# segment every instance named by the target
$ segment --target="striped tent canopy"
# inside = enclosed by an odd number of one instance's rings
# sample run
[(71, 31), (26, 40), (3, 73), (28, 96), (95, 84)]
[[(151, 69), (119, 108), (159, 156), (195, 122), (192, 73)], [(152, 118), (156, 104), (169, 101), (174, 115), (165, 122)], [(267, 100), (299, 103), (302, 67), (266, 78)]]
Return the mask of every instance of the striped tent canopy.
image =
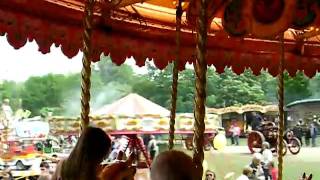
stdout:
[(106, 105), (101, 108), (96, 110), (97, 111), (93, 111), (92, 115), (111, 115), (136, 116), (143, 115), (143, 116), (147, 115), (164, 116), (169, 116), (170, 112), (168, 110), (161, 106), (152, 102), (149, 100), (137, 94), (132, 93), (116, 101), (111, 104)]

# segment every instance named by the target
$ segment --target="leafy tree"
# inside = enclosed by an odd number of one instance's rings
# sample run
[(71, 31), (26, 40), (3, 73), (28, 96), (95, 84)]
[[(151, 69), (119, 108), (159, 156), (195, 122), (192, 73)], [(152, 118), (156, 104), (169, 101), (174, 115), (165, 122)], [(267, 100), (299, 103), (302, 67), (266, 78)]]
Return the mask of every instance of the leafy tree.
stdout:
[(132, 67), (126, 64), (123, 64), (120, 66), (115, 65), (111, 60), (111, 57), (107, 56), (101, 55), (100, 60), (97, 64), (97, 71), (96, 71), (100, 76), (103, 83), (103, 84), (107, 84), (115, 81), (122, 84), (132, 84), (133, 80), (135, 80), (135, 75), (133, 71)]
[[(147, 62), (147, 74), (135, 74), (131, 66), (128, 65), (116, 66), (108, 56), (101, 56), (101, 61), (95, 64), (92, 71), (91, 86), (91, 104), (92, 110), (97, 109), (106, 104), (108, 104), (132, 92), (137, 93), (166, 108), (170, 109), (172, 74), (172, 64), (163, 70), (159, 70)], [(65, 75), (55, 75), (51, 74), (40, 77), (32, 77), (23, 83), (18, 83), (10, 81), (3, 81), (0, 85), (0, 99), (9, 98), (14, 111), (22, 107), (31, 111), (33, 115), (47, 114), (52, 111), (54, 115), (61, 115), (78, 116), (80, 112), (81, 78), (80, 73)], [(277, 103), (277, 79), (273, 77), (264, 71), (258, 76), (253, 75), (250, 70), (246, 70), (240, 77), (227, 68), (223, 74), (217, 74), (213, 68), (209, 68), (207, 75), (207, 107), (220, 107), (253, 103), (263, 104), (268, 103)], [(316, 90), (320, 89), (320, 74), (310, 80), (305, 77), (302, 73), (298, 73), (296, 77), (292, 78), (285, 74), (285, 98), (286, 104), (299, 99), (320, 97), (320, 93)], [(195, 76), (193, 69), (187, 69), (179, 73), (178, 97), (177, 102), (177, 112), (193, 112)]]
[(294, 101), (308, 98), (312, 96), (312, 92), (309, 89), (310, 80), (301, 72), (298, 72), (295, 77), (290, 77), (286, 72), (284, 77), (285, 83), (285, 103), (290, 103)]
[(134, 92), (142, 95), (148, 99), (162, 106), (167, 108), (170, 107), (170, 101), (169, 101), (171, 96), (170, 91), (171, 93), (171, 74), (170, 69), (173, 67), (169, 66), (164, 70), (159, 70), (147, 63), (148, 73), (149, 74), (138, 76), (137, 80), (134, 82), (132, 91)]
[(40, 115), (40, 112), (41, 108), (46, 107), (53, 107), (57, 108), (60, 107), (61, 103), (62, 95), (63, 90), (61, 85), (62, 85), (63, 76), (61, 75), (54, 75), (50, 74), (45, 76), (39, 77), (32, 77), (27, 80), (24, 84), (24, 87), (22, 97), (23, 108), (28, 109), (34, 114), (32, 115)]
[(251, 71), (247, 70), (242, 74), (238, 76), (229, 69), (225, 69), (224, 73), (220, 75), (220, 79), (218, 81), (217, 102), (216, 107), (230, 106), (235, 105), (239, 105), (255, 103), (263, 103), (265, 98), (264, 97), (264, 93), (262, 89), (261, 84), (258, 80), (258, 77), (254, 76)]
[(274, 104), (278, 102), (277, 96), (278, 84), (277, 86), (278, 82), (277, 79), (273, 77), (265, 71), (262, 71), (260, 75), (259, 74), (258, 79), (261, 85), (262, 89), (264, 93), (265, 99), (265, 101), (271, 104)]
[(320, 74), (317, 74), (314, 78), (310, 79), (309, 87), (309, 91), (311, 91), (312, 95), (311, 99), (312, 98), (320, 98)]

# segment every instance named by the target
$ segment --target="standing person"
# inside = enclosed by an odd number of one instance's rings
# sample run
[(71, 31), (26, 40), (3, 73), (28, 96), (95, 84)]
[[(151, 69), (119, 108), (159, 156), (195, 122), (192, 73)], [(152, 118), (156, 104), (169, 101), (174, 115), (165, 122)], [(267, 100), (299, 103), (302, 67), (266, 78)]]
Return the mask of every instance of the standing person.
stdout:
[(238, 146), (239, 144), (239, 139), (241, 132), (241, 130), (239, 126), (235, 123), (234, 126), (234, 133), (233, 133), (235, 144), (236, 145)]
[(316, 138), (318, 133), (318, 129), (316, 124), (316, 120), (315, 119), (313, 123), (311, 123), (310, 128), (310, 133), (312, 141), (312, 147), (316, 147)]
[(112, 149), (110, 154), (108, 158), (109, 161), (113, 162), (115, 159), (116, 161), (116, 159), (118, 155), (121, 150), (120, 147), (121, 149), (120, 139), (117, 137), (115, 137), (112, 142)]
[(302, 144), (303, 130), (303, 128), (301, 126), (300, 120), (293, 129), (293, 132), (296, 137), (300, 140), (301, 146)]
[(278, 170), (275, 166), (273, 161), (272, 160), (269, 164), (269, 169), (272, 180), (278, 180)]
[(230, 130), (233, 141), (235, 145), (239, 145), (239, 137), (241, 133), (241, 129), (240, 128), (236, 123), (237, 122), (233, 122), (233, 124), (231, 126)]
[(305, 127), (305, 142), (306, 146), (309, 146), (310, 145), (311, 131), (308, 125)]
[(253, 156), (251, 164), (248, 166), (253, 169), (251, 176), (249, 176), (249, 179), (252, 180), (257, 180), (264, 179), (264, 172), (262, 168), (261, 162), (262, 158), (262, 155), (259, 153), (255, 153)]
[(143, 135), (142, 136), (143, 142), (146, 147), (148, 146), (148, 142), (150, 141), (150, 135), (145, 134)]
[(257, 114), (259, 113), (253, 112), (252, 113), (252, 119), (251, 124), (252, 130), (258, 130), (261, 125), (262, 121), (262, 119), (261, 115)]
[(250, 167), (245, 167), (242, 172), (242, 175), (237, 178), (236, 180), (249, 180), (249, 177), (251, 177), (253, 172), (253, 169)]
[(233, 134), (234, 127), (233, 123), (232, 123), (229, 129), (231, 142), (231, 145), (234, 145), (235, 144)]
[(150, 157), (152, 161), (156, 155), (157, 151), (158, 151), (158, 147), (157, 142), (154, 135), (151, 135), (150, 137), (150, 141), (148, 143), (148, 149), (150, 156)]
[(270, 177), (269, 169), (269, 165), (272, 161), (273, 159), (273, 155), (271, 150), (270, 149), (270, 144), (268, 142), (264, 142), (262, 145), (262, 159), (263, 157), (262, 161), (264, 174), (265, 180), (268, 180)]

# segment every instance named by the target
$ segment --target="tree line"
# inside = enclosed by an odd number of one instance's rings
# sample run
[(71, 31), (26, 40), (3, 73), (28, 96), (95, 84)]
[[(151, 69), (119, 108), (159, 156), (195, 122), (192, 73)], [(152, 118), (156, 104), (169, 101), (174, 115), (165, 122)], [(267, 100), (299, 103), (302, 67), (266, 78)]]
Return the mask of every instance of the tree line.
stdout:
[[(91, 108), (95, 109), (114, 101), (129, 93), (137, 93), (154, 102), (166, 108), (170, 108), (171, 87), (172, 77), (172, 64), (163, 70), (159, 70), (149, 63), (146, 64), (147, 68), (147, 74), (136, 74), (131, 66), (125, 64), (121, 66), (117, 66), (112, 63), (109, 56), (101, 56), (101, 61), (95, 64), (92, 73)], [(50, 74), (39, 77), (31, 77), (24, 82), (4, 81), (0, 84), (0, 99), (9, 98), (13, 110), (22, 109), (26, 109), (31, 111), (33, 116), (38, 115), (46, 115), (49, 111), (56, 115), (65, 115), (70, 116), (79, 115), (80, 111), (80, 89), (81, 77), (80, 73), (62, 75)], [(277, 103), (277, 79), (273, 77), (263, 70), (259, 76), (253, 75), (251, 71), (247, 69), (242, 75), (237, 75), (228, 68), (221, 74), (217, 74), (213, 67), (209, 67), (207, 75), (208, 76), (207, 85), (207, 106), (216, 108), (237, 105), (250, 104), (254, 103), (259, 104), (273, 104)], [(301, 72), (292, 78), (285, 74), (285, 102), (289, 103), (300, 99), (320, 97), (318, 89), (320, 89), (320, 74), (311, 79), (305, 77)], [(193, 69), (187, 69), (179, 73), (178, 97), (177, 102), (177, 112), (192, 112), (193, 108), (194, 88), (194, 73)]]

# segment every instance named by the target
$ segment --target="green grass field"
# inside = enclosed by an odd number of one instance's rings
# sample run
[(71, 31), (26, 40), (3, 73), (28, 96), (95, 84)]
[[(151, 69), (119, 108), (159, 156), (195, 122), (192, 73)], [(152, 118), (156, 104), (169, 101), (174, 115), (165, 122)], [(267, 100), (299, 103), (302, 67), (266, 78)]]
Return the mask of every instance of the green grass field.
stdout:
[[(246, 139), (241, 139), (240, 143), (241, 147), (233, 147), (234, 152), (230, 153), (221, 152), (217, 152), (213, 150), (205, 152), (205, 159), (208, 165), (208, 169), (213, 170), (217, 174), (218, 180), (222, 180), (227, 173), (231, 172), (235, 172), (235, 178), (241, 174), (242, 168), (250, 163), (252, 156), (246, 146)], [(320, 148), (302, 148), (301, 152), (297, 155), (291, 155), (289, 151), (284, 158), (284, 180), (296, 180), (305, 172), (314, 174), (314, 180), (320, 180)], [(188, 151), (177, 144), (176, 149), (183, 150), (192, 156), (192, 151)], [(277, 162), (277, 158), (275, 155), (274, 158), (275, 162)], [(165, 147), (160, 148), (165, 150)], [(320, 142), (317, 144), (320, 145)], [(236, 150), (239, 149), (239, 151)]]
[[(217, 173), (217, 175), (221, 180), (229, 172), (235, 172), (236, 176), (240, 175), (241, 170), (244, 166), (249, 164), (251, 159), (251, 154), (231, 154), (217, 153), (213, 154), (208, 151), (205, 155), (205, 159), (208, 163), (208, 168), (212, 170)], [(316, 180), (320, 180), (320, 159), (319, 155), (313, 159), (312, 157), (306, 158), (299, 158), (300, 155), (295, 156), (291, 155), (287, 155), (284, 159), (284, 180), (297, 180), (300, 175), (305, 171), (309, 173), (313, 173)]]

